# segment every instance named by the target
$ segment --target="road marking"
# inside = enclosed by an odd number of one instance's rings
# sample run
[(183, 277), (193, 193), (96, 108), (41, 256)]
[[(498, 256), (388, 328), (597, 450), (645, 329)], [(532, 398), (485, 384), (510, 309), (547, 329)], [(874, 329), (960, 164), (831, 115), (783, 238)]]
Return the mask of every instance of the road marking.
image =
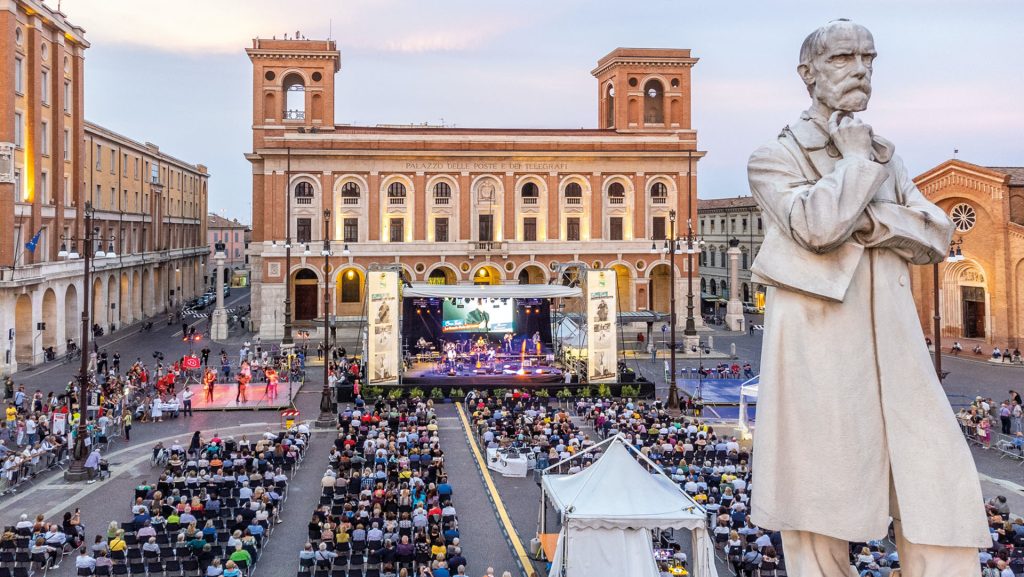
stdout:
[(456, 403), (456, 408), (471, 450), (477, 463), (480, 472), (499, 518), (514, 549), (524, 575), (534, 567), (524, 548), (516, 530), (512, 524), (504, 505), (493, 482), (492, 478), (480, 451), (468, 420), (461, 403)]
[[(227, 302), (224, 303), (225, 308), (229, 307), (229, 306), (241, 301), (249, 295), (240, 295), (229, 303)], [(196, 326), (205, 322), (206, 322), (207, 318), (203, 317), (188, 325), (190, 327)], [(183, 335), (182, 331), (178, 331), (174, 332), (171, 336), (178, 336)]]
[(983, 473), (979, 473), (979, 479), (982, 481), (988, 482), (1002, 487), (1006, 489), (1020, 493), (1024, 493), (1024, 486), (1021, 485), (1012, 481), (991, 477)]

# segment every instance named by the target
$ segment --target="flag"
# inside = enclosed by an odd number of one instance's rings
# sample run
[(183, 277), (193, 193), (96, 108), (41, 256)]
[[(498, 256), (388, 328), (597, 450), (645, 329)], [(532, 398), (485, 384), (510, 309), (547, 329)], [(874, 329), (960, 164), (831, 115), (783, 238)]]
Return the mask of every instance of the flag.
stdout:
[(25, 243), (25, 248), (33, 253), (37, 246), (41, 236), (42, 230), (40, 229), (31, 239), (29, 242)]

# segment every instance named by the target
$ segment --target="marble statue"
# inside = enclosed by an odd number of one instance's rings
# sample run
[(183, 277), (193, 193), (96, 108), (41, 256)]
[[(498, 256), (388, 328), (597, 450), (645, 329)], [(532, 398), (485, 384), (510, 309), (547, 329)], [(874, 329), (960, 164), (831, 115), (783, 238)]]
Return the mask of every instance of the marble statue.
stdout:
[(754, 152), (747, 167), (751, 190), (766, 218), (766, 238), (752, 268), (756, 281), (768, 286), (753, 464), (752, 522), (781, 532), (790, 577), (851, 576), (847, 543), (883, 538), (893, 518), (904, 577), (977, 576), (980, 572), (977, 548), (991, 545), (976, 467), (931, 363), (911, 293), (909, 266), (938, 262), (946, 256), (953, 228), (947, 215), (921, 195), (891, 144), (855, 114), (867, 109), (876, 52), (872, 35), (864, 26), (838, 19), (809, 34), (801, 47), (798, 71), (811, 96), (811, 105), (775, 139)]

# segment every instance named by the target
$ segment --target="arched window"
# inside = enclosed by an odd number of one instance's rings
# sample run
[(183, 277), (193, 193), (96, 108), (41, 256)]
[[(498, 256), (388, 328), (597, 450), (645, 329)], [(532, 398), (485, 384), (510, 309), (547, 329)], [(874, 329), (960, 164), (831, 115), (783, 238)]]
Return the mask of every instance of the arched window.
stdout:
[(451, 197), (451, 189), (450, 185), (444, 182), (439, 182), (434, 185), (433, 190), (433, 195), (435, 199), (440, 198), (444, 198), (446, 199)]
[(614, 128), (615, 124), (615, 112), (614, 101), (615, 93), (614, 88), (610, 83), (606, 90), (606, 108), (605, 113), (606, 117), (605, 128)]
[(717, 284), (715, 279), (711, 279), (709, 286), (709, 291), (711, 295), (717, 295)]
[(565, 188), (565, 198), (582, 198), (582, 187), (577, 183), (573, 182), (568, 184)]
[(314, 189), (311, 183), (303, 181), (296, 184), (294, 190), (294, 195), (296, 199), (309, 198), (313, 198), (314, 194)]
[(283, 80), (283, 88), (285, 92), (285, 105), (284, 118), (292, 120), (301, 120), (305, 118), (305, 91), (304, 82), (301, 76), (297, 74), (290, 74)]
[(389, 185), (388, 190), (388, 198), (404, 198), (406, 195), (406, 189), (405, 185), (400, 182), (394, 182)]
[(728, 298), (729, 294), (728, 285), (726, 280), (721, 280), (720, 283), (719, 288), (722, 296)]
[(652, 185), (651, 190), (651, 197), (655, 199), (663, 199), (667, 198), (668, 194), (667, 186), (661, 182), (657, 182)]
[(539, 197), (539, 190), (536, 184), (532, 182), (527, 182), (522, 186), (521, 191), (521, 196), (524, 198), (535, 198)]
[(359, 185), (355, 182), (350, 181), (342, 185), (341, 190), (341, 196), (345, 198), (356, 198), (360, 197), (360, 190)]
[(662, 84), (658, 80), (652, 79), (645, 84), (644, 89), (644, 123), (664, 123), (664, 92)]
[(622, 199), (625, 195), (625, 191), (624, 186), (618, 182), (614, 182), (609, 185), (608, 189), (608, 193), (609, 197)]
[(700, 289), (701, 293), (706, 293), (707, 291), (707, 286), (706, 279), (702, 277), (700, 281)]

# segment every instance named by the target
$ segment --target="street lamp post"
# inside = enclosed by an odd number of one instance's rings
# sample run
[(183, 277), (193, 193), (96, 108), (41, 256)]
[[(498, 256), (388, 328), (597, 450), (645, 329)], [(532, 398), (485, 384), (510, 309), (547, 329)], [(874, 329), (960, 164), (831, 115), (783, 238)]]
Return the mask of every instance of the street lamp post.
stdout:
[(329, 292), (330, 286), (330, 268), (329, 259), (331, 255), (330, 246), (330, 218), (331, 210), (326, 208), (323, 212), (324, 222), (324, 237), (322, 253), (324, 260), (324, 294), (323, 298), (324, 318), (322, 346), (324, 357), (323, 380), (322, 396), (320, 406), (321, 410), (320, 421), (327, 423), (334, 420), (334, 409), (332, 395), (329, 385), (328, 375), (329, 371), (331, 354), (329, 336), (330, 306)]
[(286, 285), (285, 310), (284, 314), (285, 318), (284, 331), (281, 344), (290, 346), (293, 344), (292, 327), (291, 294), (292, 289), (291, 276), (291, 215), (290, 168), (290, 148), (287, 148), (287, 164), (285, 176), (286, 231), (285, 246), (285, 267)]
[[(91, 202), (86, 201), (84, 208), (84, 232), (83, 237), (61, 236), (62, 243), (58, 256), (63, 257), (77, 258), (73, 243), (80, 242), (83, 250), (82, 255), (84, 269), (83, 304), (81, 316), (81, 346), (78, 400), (79, 418), (72, 453), (72, 461), (64, 476), (67, 481), (74, 482), (85, 480), (88, 476), (85, 466), (87, 455), (85, 443), (85, 437), (87, 433), (85, 418), (88, 401), (89, 375), (89, 365), (88, 344), (90, 328), (89, 324), (90, 310), (91, 269), (93, 258), (116, 257), (113, 246), (114, 235), (110, 235), (109, 239), (100, 236), (98, 227), (93, 228), (94, 209)], [(102, 250), (102, 240), (108, 240), (109, 244), (107, 253)], [(94, 250), (93, 244), (97, 241), (101, 242), (98, 250)], [(66, 248), (69, 241), (72, 245), (71, 252)]]
[[(679, 242), (685, 239), (686, 245), (688, 286), (687, 301), (687, 318), (684, 327), (684, 344), (689, 347), (691, 342), (696, 339), (696, 334), (695, 320), (693, 314), (693, 256), (696, 251), (696, 246), (704, 241), (698, 241), (692, 227), (692, 220), (687, 218), (687, 234), (683, 237), (677, 237), (675, 229), (676, 221), (676, 210), (669, 210), (669, 237), (665, 244), (665, 252), (669, 253), (670, 257), (670, 375), (668, 404), (669, 408), (679, 409), (678, 387), (676, 381), (676, 322), (675, 256), (679, 249)], [(652, 248), (656, 250), (656, 244)]]
[[(940, 298), (939, 291), (939, 262), (933, 263), (933, 300), (934, 364), (937, 375), (941, 383), (943, 379), (943, 374), (941, 362), (941, 338), (942, 340), (941, 327)], [(947, 258), (945, 260), (948, 262), (959, 262), (964, 260), (961, 248), (963, 242), (961, 238), (956, 240), (951, 241)]]

